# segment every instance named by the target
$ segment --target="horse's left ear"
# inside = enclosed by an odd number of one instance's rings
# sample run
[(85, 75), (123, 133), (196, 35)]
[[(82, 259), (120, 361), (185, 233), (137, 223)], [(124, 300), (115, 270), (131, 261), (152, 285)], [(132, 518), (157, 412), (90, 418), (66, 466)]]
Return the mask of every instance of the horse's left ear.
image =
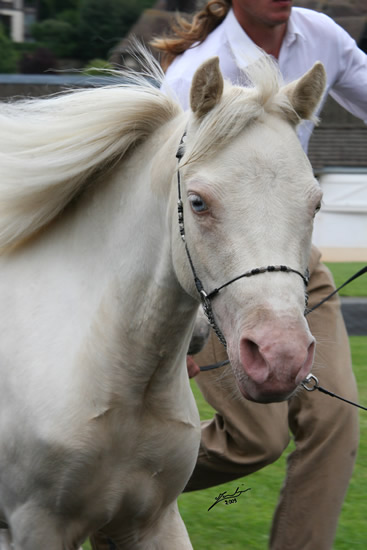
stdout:
[(310, 70), (299, 79), (283, 87), (282, 92), (286, 94), (298, 116), (302, 119), (310, 119), (322, 97), (326, 84), (326, 72), (322, 63), (317, 61)]
[(190, 104), (192, 110), (199, 119), (209, 112), (220, 100), (223, 92), (223, 78), (219, 68), (219, 57), (214, 57), (204, 62), (197, 70), (194, 75), (192, 82), (190, 94)]

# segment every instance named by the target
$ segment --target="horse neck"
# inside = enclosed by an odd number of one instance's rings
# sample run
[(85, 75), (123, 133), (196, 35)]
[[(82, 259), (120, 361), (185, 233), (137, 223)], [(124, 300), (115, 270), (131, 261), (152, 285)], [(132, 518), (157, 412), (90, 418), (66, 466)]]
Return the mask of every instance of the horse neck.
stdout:
[[(175, 171), (177, 140), (175, 135), (167, 146), (160, 145), (162, 137), (158, 135), (149, 140), (116, 170), (107, 183), (98, 186), (84, 200), (80, 207), (84, 210), (84, 216), (80, 216), (83, 233), (87, 235), (90, 242), (97, 243), (99, 277), (104, 280), (104, 289), (95, 312), (88, 346), (99, 345), (99, 354), (104, 347), (103, 356), (118, 356), (122, 370), (128, 373), (130, 385), (141, 388), (150, 383), (154, 373), (159, 384), (159, 372), (164, 371), (166, 384), (177, 379), (177, 369), (185, 357), (197, 305), (181, 289), (174, 273), (171, 256), (171, 210), (176, 204), (177, 189), (171, 178)], [(108, 271), (102, 276), (101, 268)]]

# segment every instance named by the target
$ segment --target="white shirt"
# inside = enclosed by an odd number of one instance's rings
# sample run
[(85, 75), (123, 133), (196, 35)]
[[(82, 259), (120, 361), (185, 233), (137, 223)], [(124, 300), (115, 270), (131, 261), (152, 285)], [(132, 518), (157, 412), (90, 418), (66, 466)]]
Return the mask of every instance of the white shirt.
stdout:
[[(320, 112), (328, 93), (347, 110), (367, 123), (367, 55), (359, 49), (351, 36), (325, 14), (302, 8), (292, 8), (278, 60), (279, 68), (286, 83), (301, 77), (318, 60), (324, 64), (327, 75), (327, 89), (316, 114)], [(189, 105), (189, 94), (192, 78), (196, 70), (204, 60), (218, 55), (222, 73), (225, 78), (236, 84), (245, 84), (243, 70), (261, 54), (259, 49), (240, 26), (231, 9), (223, 22), (209, 35), (203, 43), (188, 50), (174, 60), (167, 70), (164, 88), (173, 90), (185, 110)], [(298, 127), (298, 134), (305, 152), (314, 126), (312, 122), (306, 121)]]

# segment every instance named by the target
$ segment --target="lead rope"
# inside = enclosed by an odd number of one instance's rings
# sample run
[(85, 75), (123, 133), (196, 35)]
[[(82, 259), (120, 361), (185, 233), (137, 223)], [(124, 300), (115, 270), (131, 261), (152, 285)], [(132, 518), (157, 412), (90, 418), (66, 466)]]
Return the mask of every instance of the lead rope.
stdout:
[(312, 308), (306, 311), (305, 316), (317, 309), (319, 307), (333, 296), (340, 290), (348, 284), (357, 278), (366, 273), (367, 273), (367, 265), (360, 270), (351, 277), (345, 282), (336, 289)]
[[(306, 378), (301, 384), (303, 388), (307, 391), (312, 392), (316, 390), (320, 391), (320, 392), (343, 401), (349, 404), (359, 408), (367, 411), (367, 408), (361, 405), (340, 396), (326, 389), (319, 385), (318, 379), (314, 374), (309, 374)], [(360, 270), (351, 277), (334, 291), (305, 313), (305, 316), (312, 312), (323, 304), (333, 296), (341, 289), (351, 282), (367, 272), (367, 265)]]
[(301, 384), (304, 389), (310, 392), (317, 390), (325, 394), (343, 401), (354, 406), (367, 411), (367, 408), (361, 405), (351, 401), (336, 394), (320, 386), (317, 377), (310, 373), (306, 378)]

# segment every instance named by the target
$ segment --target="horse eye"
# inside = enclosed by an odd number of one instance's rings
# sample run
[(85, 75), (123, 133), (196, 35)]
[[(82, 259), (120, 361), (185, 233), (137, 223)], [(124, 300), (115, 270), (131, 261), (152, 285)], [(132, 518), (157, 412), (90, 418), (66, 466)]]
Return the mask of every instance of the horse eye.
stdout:
[(319, 203), (315, 209), (314, 215), (315, 215), (320, 211), (321, 207), (321, 203)]
[(198, 195), (194, 194), (190, 195), (189, 194), (189, 199), (192, 210), (197, 213), (201, 213), (206, 211), (208, 209), (206, 204), (204, 200)]

